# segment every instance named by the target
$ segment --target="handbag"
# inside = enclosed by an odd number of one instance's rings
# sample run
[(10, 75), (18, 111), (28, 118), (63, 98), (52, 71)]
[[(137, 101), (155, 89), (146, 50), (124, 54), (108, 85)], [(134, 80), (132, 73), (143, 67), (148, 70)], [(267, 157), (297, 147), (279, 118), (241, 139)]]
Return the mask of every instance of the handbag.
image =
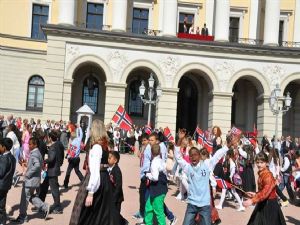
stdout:
[(239, 171), (235, 171), (235, 173), (232, 178), (232, 182), (233, 180), (234, 185), (241, 186), (242, 184), (242, 179), (239, 173), (237, 172)]

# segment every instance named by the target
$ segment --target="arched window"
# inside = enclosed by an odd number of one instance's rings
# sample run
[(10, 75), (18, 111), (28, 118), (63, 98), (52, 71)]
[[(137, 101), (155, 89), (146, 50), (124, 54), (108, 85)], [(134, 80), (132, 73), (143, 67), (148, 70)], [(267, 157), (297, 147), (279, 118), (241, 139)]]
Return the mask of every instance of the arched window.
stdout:
[(44, 92), (44, 88), (45, 84), (43, 79), (41, 76), (35, 75), (29, 79), (28, 84), (27, 103), (27, 110), (36, 111), (41, 111), (43, 110)]
[(128, 111), (129, 115), (140, 116), (142, 117), (143, 115), (143, 103), (139, 95), (139, 86), (141, 85), (141, 81), (137, 80), (131, 82), (129, 87), (128, 102)]
[(94, 76), (90, 75), (84, 80), (83, 86), (82, 99), (82, 105), (87, 104), (96, 114), (98, 109), (98, 104), (99, 86), (98, 81)]

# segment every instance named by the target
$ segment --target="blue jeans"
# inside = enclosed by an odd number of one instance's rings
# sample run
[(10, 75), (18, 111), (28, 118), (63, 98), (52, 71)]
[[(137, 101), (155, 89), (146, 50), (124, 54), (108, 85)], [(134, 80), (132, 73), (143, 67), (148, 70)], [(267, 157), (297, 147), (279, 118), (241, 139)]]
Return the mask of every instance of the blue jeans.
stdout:
[(279, 188), (282, 192), (286, 186), (287, 190), (290, 200), (294, 200), (295, 196), (291, 186), (290, 180), (289, 179), (290, 175), (288, 174), (283, 174), (283, 179), (281, 183), (279, 184)]
[(194, 225), (195, 223), (195, 217), (199, 212), (200, 218), (200, 225), (211, 225), (211, 210), (210, 205), (201, 207), (198, 207), (194, 205), (188, 203), (184, 218), (183, 225)]

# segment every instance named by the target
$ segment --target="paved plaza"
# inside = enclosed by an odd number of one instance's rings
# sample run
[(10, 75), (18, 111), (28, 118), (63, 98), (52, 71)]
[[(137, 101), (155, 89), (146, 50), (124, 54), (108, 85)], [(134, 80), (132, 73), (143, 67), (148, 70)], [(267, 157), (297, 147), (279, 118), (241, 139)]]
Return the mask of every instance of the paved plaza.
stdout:
[[(125, 201), (122, 206), (122, 214), (131, 224), (135, 224), (137, 221), (131, 217), (138, 210), (139, 204), (138, 185), (139, 187), (139, 161), (137, 157), (132, 155), (126, 155), (121, 155), (120, 167), (121, 167), (123, 174), (123, 186)], [(39, 214), (32, 213), (30, 209), (32, 205), (30, 205), (28, 210), (29, 218), (29, 225), (51, 224), (52, 225), (65, 225), (69, 223), (71, 213), (75, 197), (77, 193), (79, 180), (73, 171), (71, 176), (70, 183), (71, 188), (66, 192), (63, 188), (61, 191), (61, 199), (64, 209), (64, 213), (61, 215), (56, 215), (50, 214), (49, 218), (46, 222)], [(235, 208), (236, 204), (232, 201), (224, 203), (225, 208), (219, 213), (222, 220), (222, 225), (242, 225), (246, 224), (252, 212), (253, 208), (247, 208), (246, 212), (237, 212)], [(177, 201), (173, 195), (176, 190), (176, 186), (170, 185), (166, 200), (166, 204), (175, 214), (178, 218), (178, 225), (182, 224), (183, 219), (186, 206), (185, 202)], [(18, 186), (9, 191), (7, 205), (12, 206), (12, 212), (11, 216), (17, 217), (21, 192), (21, 182), (19, 182)], [(289, 205), (288, 207), (282, 208), (283, 213), (286, 219), (288, 225), (300, 225), (300, 219), (299, 208)], [(59, 178), (60, 185), (62, 184), (67, 166), (67, 162), (66, 160), (62, 168), (62, 174)], [(48, 203), (52, 204), (53, 200), (51, 194), (49, 193), (46, 200)], [(82, 168), (83, 160), (86, 154), (81, 154), (81, 164), (80, 168)]]

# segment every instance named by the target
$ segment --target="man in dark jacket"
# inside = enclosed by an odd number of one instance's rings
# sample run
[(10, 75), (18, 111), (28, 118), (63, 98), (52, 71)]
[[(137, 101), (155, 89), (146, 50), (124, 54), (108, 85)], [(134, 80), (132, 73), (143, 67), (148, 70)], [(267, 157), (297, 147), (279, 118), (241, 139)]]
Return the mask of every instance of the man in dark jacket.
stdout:
[(61, 174), (60, 168), (63, 162), (64, 158), (64, 148), (62, 144), (58, 141), (58, 135), (56, 131), (51, 131), (49, 134), (49, 138), (50, 146), (48, 152), (48, 158), (44, 161), (47, 166), (47, 176), (42, 184), (40, 188), (40, 194), (39, 196), (42, 201), (45, 201), (45, 198), (48, 191), (49, 186), (50, 186), (52, 194), (54, 200), (54, 204), (52, 207), (52, 213), (56, 214), (60, 214), (62, 213), (62, 209), (60, 201), (60, 197), (59, 188), (58, 178)]
[(2, 225), (6, 224), (7, 217), (6, 214), (6, 202), (7, 194), (11, 187), (14, 173), (15, 172), (16, 162), (15, 157), (11, 154), (10, 149), (12, 148), (13, 144), (12, 140), (9, 138), (5, 138), (0, 140), (0, 193), (0, 225)]

